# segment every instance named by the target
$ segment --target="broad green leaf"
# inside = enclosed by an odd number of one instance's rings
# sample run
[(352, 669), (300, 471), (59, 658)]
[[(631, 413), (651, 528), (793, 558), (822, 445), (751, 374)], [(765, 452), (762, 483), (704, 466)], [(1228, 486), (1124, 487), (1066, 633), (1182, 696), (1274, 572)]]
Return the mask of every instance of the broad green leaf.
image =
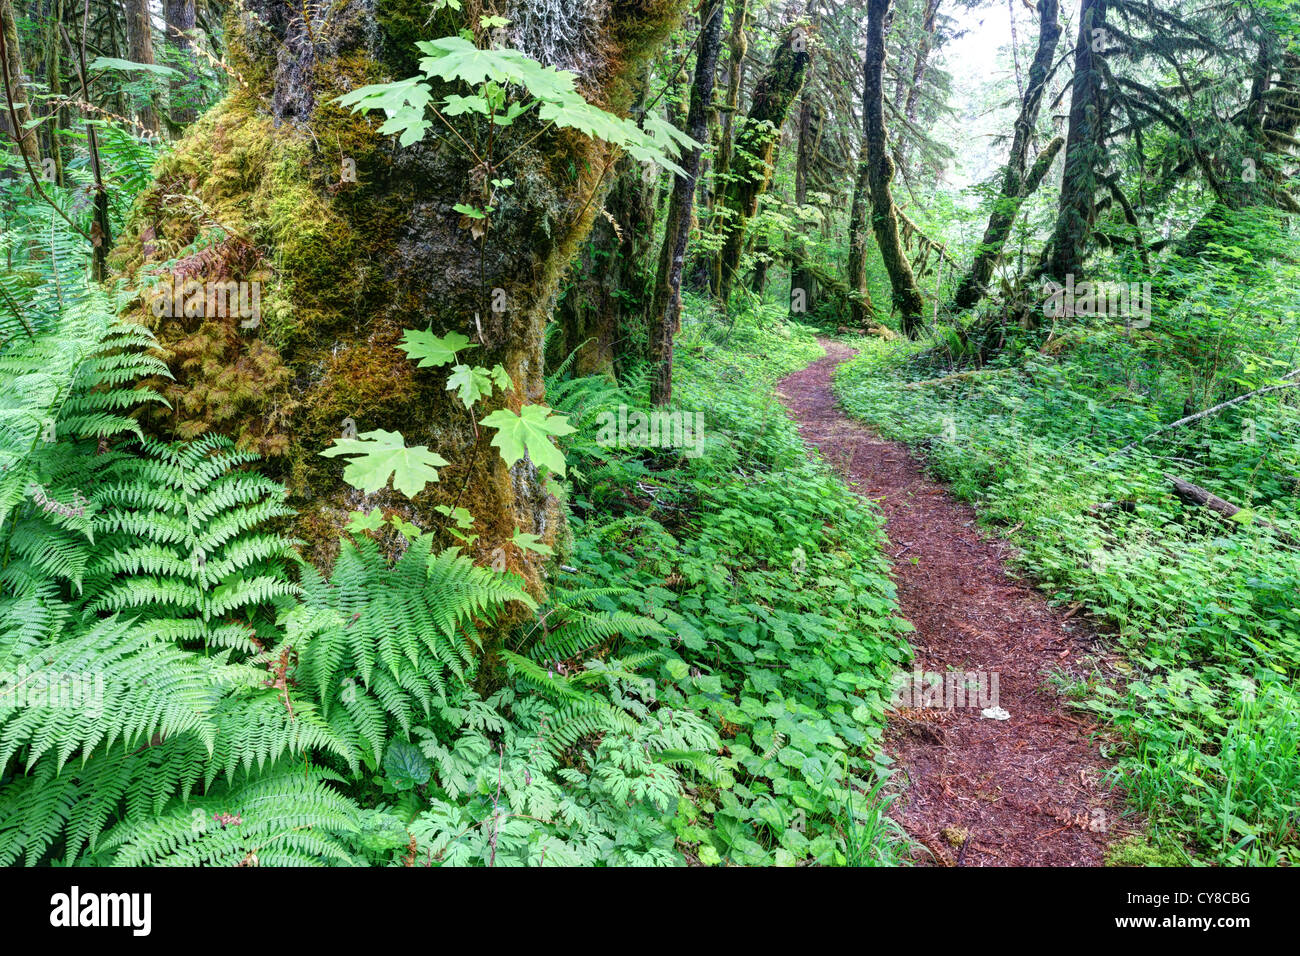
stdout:
[(446, 505), (438, 505), (433, 509), (437, 512), (452, 519), (460, 529), (467, 529), (473, 526), (474, 522), (473, 516), (466, 508), (459, 506), (453, 508)]
[(159, 64), (149, 64), (136, 62), (118, 58), (98, 56), (89, 65), (90, 71), (105, 70), (120, 72), (127, 72), (144, 71), (166, 76), (179, 75), (175, 69)]
[(512, 539), (514, 544), (522, 550), (529, 551), (544, 555), (550, 555), (554, 553), (552, 548), (544, 544), (539, 543), (540, 539), (538, 535), (516, 530)]
[(549, 467), (561, 476), (565, 475), (565, 458), (551, 442), (551, 436), (569, 435), (576, 430), (563, 415), (553, 415), (549, 407), (538, 405), (526, 405), (518, 415), (507, 409), (501, 409), (484, 418), (480, 423), (498, 430), (491, 444), (499, 449), (507, 465), (512, 466), (527, 453), (534, 465)]
[(335, 446), (320, 453), (324, 457), (352, 456), (343, 474), (344, 480), (367, 494), (374, 493), (384, 487), (392, 476), (394, 489), (412, 498), (419, 494), (428, 484), (439, 480), (436, 468), (449, 464), (441, 456), (424, 446), (405, 447), (402, 435), (398, 432), (375, 430), (360, 435), (355, 439), (335, 439)]
[(462, 364), (454, 366), (446, 386), (447, 390), (456, 390), (458, 398), (467, 409), (482, 397), (490, 396), (492, 389), (492, 384), (488, 370), (481, 367)]
[(389, 524), (393, 527), (409, 541), (414, 541), (420, 537), (423, 533), (422, 529), (398, 515), (393, 515), (389, 520)]
[(448, 116), (459, 116), (469, 112), (474, 112), (486, 116), (490, 114), (489, 105), (486, 99), (480, 96), (463, 96), (455, 94), (448, 96), (442, 109), (443, 113)]
[(431, 777), (432, 765), (418, 746), (406, 741), (398, 740), (391, 743), (384, 757), (383, 764), (386, 778), (393, 787), (399, 790), (409, 790), (427, 783)]
[(383, 515), (381, 509), (373, 509), (366, 513), (358, 512), (352, 512), (345, 529), (354, 533), (358, 533), (366, 531), (377, 531), (383, 524)]
[(442, 366), (453, 361), (458, 351), (475, 347), (466, 336), (453, 331), (442, 337), (434, 336), (430, 330), (408, 330), (404, 331), (403, 341), (400, 346), (410, 359), (419, 360), (417, 368)]

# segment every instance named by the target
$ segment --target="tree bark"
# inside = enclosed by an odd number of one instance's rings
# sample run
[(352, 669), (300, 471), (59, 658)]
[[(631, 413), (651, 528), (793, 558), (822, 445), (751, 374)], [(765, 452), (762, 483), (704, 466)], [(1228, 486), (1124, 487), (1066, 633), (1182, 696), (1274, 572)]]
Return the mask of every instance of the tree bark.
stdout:
[(848, 288), (855, 294), (850, 299), (850, 323), (857, 327), (862, 327), (875, 316), (866, 281), (866, 268), (868, 228), (868, 211), (871, 205), (870, 190), (870, 169), (865, 141), (860, 144), (860, 150), (856, 171), (849, 223)]
[[(149, 0), (124, 0), (126, 13), (127, 58), (133, 62), (151, 65), (155, 64), (151, 19), (149, 11)], [(152, 103), (147, 101), (137, 104), (136, 114), (139, 122), (149, 132), (158, 132), (158, 119)]]
[(1025, 178), (1028, 149), (1041, 106), (1042, 96), (1062, 30), (1059, 20), (1059, 0), (1038, 0), (1040, 28), (1037, 50), (1029, 71), (1028, 84), (1015, 125), (1012, 145), (999, 194), (995, 199), (987, 226), (971, 267), (959, 285), (953, 301), (957, 309), (969, 309), (982, 298), (1019, 211), (1022, 201), (1038, 184), (1030, 185)]
[(926, 0), (923, 13), (922, 32), (916, 50), (907, 94), (903, 112), (909, 123), (915, 123), (920, 94), (924, 84), (928, 67), (930, 53), (934, 37), (937, 13), (941, 0)]
[[(250, 329), (239, 317), (154, 317), (143, 300), (138, 315), (154, 329), (176, 380), (164, 385), (174, 411), (146, 423), (155, 434), (180, 438), (219, 432), (266, 456), (263, 468), (285, 482), (299, 515), (294, 530), (316, 562), (329, 564), (351, 510), (380, 508), (451, 540), (436, 506), (459, 504), (476, 517), (471, 555), (484, 564), (501, 555), (538, 595), (545, 591), (544, 560), (512, 544), (516, 530), (563, 549), (563, 519), (555, 489), (527, 456), (508, 468), (475, 417), (545, 401), (543, 339), (564, 270), (600, 210), (615, 159), (614, 148), (573, 131), (546, 130), (530, 112), (501, 135), (511, 159), (493, 172), (516, 183), (498, 196), (487, 233), (479, 238), (453, 206), (478, 198), (475, 162), (450, 134), (405, 147), (377, 131), (382, 119), (349, 113), (334, 101), (347, 90), (414, 74), (419, 57), (414, 40), (455, 34), (463, 15), (366, 0), (343, 0), (332, 8), (329, 31), (309, 31), (293, 0), (247, 0), (226, 18), (232, 64), (248, 82), (200, 118), (156, 168), (156, 184), (137, 201), (129, 232), (115, 252), (113, 263), (141, 288), (153, 278), (260, 282), (260, 323)], [(646, 8), (632, 0), (590, 5), (593, 36), (565, 49), (587, 98), (623, 114), (634, 100), (637, 77), (681, 14), (677, 1)], [(366, 496), (343, 482), (341, 461), (320, 456), (350, 425), (360, 434), (378, 428), (401, 433), (407, 446), (426, 445), (449, 461), (437, 481), (412, 500), (386, 488)], [(481, 402), (471, 416), (447, 388), (448, 368), (419, 369), (399, 348), (405, 329), (466, 334), (476, 347), (466, 357), (482, 367), (503, 366), (514, 386)], [(511, 41), (527, 54), (546, 61), (548, 44), (528, 33)], [(340, 175), (341, 158), (355, 164), (355, 183)], [(557, 35), (566, 28), (549, 9), (547, 26)]]
[(1095, 203), (1098, 186), (1097, 172), (1101, 164), (1103, 117), (1100, 69), (1096, 65), (1097, 52), (1093, 44), (1105, 41), (1105, 21), (1108, 0), (1081, 0), (1079, 31), (1074, 52), (1074, 70), (1065, 157), (1065, 168), (1048, 272), (1061, 281), (1068, 275), (1082, 276), (1085, 247), (1095, 218)]
[[(673, 338), (679, 323), (681, 308), (680, 291), (691, 222), (694, 197), (703, 148), (692, 150), (681, 158), (680, 164), (686, 175), (676, 175), (669, 205), (650, 310), (649, 342), (650, 360), (654, 368), (650, 396), (653, 406), (665, 406), (672, 396)], [(702, 145), (707, 137), (708, 115), (721, 40), (723, 15), (723, 0), (713, 0), (702, 11), (702, 23), (686, 125), (686, 133)]]
[[(649, 266), (658, 204), (658, 169), (623, 155), (616, 164), (609, 193), (587, 239), (581, 245), (567, 282), (563, 284), (555, 315), (560, 333), (553, 345), (553, 357), (558, 363), (574, 353), (572, 370), (576, 375), (616, 374), (626, 360), (629, 343), (645, 334), (654, 275)], [(644, 69), (636, 82), (636, 112), (645, 109), (650, 74)]]
[(626, 353), (628, 343), (645, 328), (652, 275), (647, 268), (655, 226), (656, 202), (655, 182), (646, 182), (646, 166), (625, 155), (618, 160), (609, 194), (587, 240), (583, 242), (571, 271), (571, 279), (563, 285), (555, 316), (559, 331), (554, 357), (560, 362), (575, 352), (572, 370), (575, 375), (615, 374)]
[[(740, 93), (743, 77), (745, 57), (748, 51), (748, 40), (745, 31), (748, 0), (732, 0), (731, 27), (729, 46), (728, 87), (723, 109), (722, 125), (715, 174), (715, 232), (722, 236), (726, 229), (724, 196), (728, 187), (734, 144), (734, 136), (740, 109)], [(710, 289), (715, 296), (719, 295), (722, 282), (722, 257), (720, 251), (710, 262)]]
[[(0, 0), (0, 29), (3, 33), (5, 63), (3, 72), (7, 78), (6, 102), (0, 105), (0, 126), (18, 145), (20, 152), (39, 175), (40, 153), (36, 131), (25, 128), (32, 118), (29, 95), (23, 82), (24, 70), (20, 49), (15, 12), (10, 0)], [(18, 128), (13, 128), (16, 120)]]
[[(180, 51), (184, 59), (180, 69), (191, 86), (196, 76), (191, 59), (193, 44), (190, 32), (195, 29), (196, 21), (195, 0), (165, 0), (166, 39)], [(169, 104), (171, 123), (179, 128), (192, 122), (197, 118), (197, 111), (193, 105), (182, 102), (183, 92), (181, 81), (173, 77), (170, 86)]]
[(889, 154), (883, 114), (882, 78), (885, 57), (884, 26), (891, 0), (868, 0), (867, 49), (864, 66), (863, 111), (873, 227), (885, 266), (890, 278), (894, 305), (899, 310), (903, 332), (911, 338), (921, 327), (924, 304), (899, 238), (898, 223), (890, 186), (894, 173), (894, 163)]
[[(795, 205), (801, 212), (807, 202), (808, 183), (811, 169), (815, 161), (816, 146), (823, 119), (820, 108), (815, 105), (806, 86), (800, 110), (795, 182)], [(801, 264), (804, 260), (802, 255), (791, 261), (791, 296), (790, 311), (791, 315), (811, 312), (816, 308), (817, 290), (816, 280), (811, 272)], [(802, 236), (796, 236), (796, 243), (802, 242)]]
[(718, 298), (725, 305), (735, 284), (748, 222), (756, 213), (759, 199), (769, 186), (773, 172), (773, 155), (790, 107), (800, 91), (809, 59), (805, 27), (795, 26), (788, 31), (776, 51), (769, 71), (756, 86), (752, 105), (744, 121), (738, 125), (735, 138), (730, 181), (725, 184), (724, 204), (728, 214), (723, 222), (724, 238), (720, 259)]

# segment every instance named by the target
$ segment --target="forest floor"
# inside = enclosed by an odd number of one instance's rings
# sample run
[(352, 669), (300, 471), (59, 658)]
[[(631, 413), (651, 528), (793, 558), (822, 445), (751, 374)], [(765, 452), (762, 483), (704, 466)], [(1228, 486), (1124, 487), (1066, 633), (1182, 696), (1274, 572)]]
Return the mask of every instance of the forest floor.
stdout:
[(975, 512), (927, 477), (923, 466), (904, 445), (883, 440), (839, 409), (831, 387), (836, 366), (856, 354), (849, 346), (823, 339), (826, 356), (781, 381), (777, 390), (804, 437), (859, 495), (876, 503), (886, 518), (900, 611), (913, 625), (914, 667), (926, 673), (981, 672), (998, 675), (998, 706), (1011, 714), (1004, 720), (982, 717), (981, 706), (900, 708), (892, 713), (887, 741), (900, 770), (894, 781), (902, 793), (890, 812), (920, 847), (916, 862), (946, 865), (1102, 865), (1107, 844), (1122, 837), (1122, 797), (1110, 786), (1093, 732), (1099, 730), (1088, 719), (1070, 714), (1048, 682), (1051, 672), (1088, 667), (1087, 660), (1106, 653), (1087, 623), (1049, 606), (1043, 595), (1007, 572), (1010, 544), (978, 533)]

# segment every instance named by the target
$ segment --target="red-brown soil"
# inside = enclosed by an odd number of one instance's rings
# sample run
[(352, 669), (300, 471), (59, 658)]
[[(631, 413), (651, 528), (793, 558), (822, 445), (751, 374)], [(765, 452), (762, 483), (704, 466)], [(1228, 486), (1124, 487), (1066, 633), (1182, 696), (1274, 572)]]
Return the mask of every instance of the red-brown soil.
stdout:
[(931, 480), (906, 446), (883, 440), (838, 409), (831, 385), (834, 367), (854, 354), (848, 346), (825, 340), (826, 357), (781, 381), (778, 391), (806, 439), (860, 496), (876, 502), (885, 516), (901, 614), (913, 624), (914, 665), (926, 672), (980, 671), (998, 675), (999, 706), (1011, 714), (1008, 720), (981, 718), (981, 707), (901, 708), (892, 715), (887, 740), (898, 767), (894, 782), (899, 795), (890, 812), (918, 845), (915, 862), (945, 865), (1101, 865), (1106, 844), (1119, 835), (1121, 800), (1104, 779), (1107, 768), (1088, 717), (1074, 715), (1047, 682), (1052, 670), (1087, 673), (1087, 658), (1098, 653), (1096, 637), (1085, 622), (1049, 606), (1042, 594), (1008, 575), (1005, 564), (1013, 549), (1007, 542), (978, 533), (974, 511)]

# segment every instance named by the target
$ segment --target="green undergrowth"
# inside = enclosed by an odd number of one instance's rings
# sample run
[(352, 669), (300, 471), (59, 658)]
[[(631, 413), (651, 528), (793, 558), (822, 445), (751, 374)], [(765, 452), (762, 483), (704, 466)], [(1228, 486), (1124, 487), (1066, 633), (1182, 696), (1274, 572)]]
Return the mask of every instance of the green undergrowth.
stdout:
[(676, 448), (622, 447), (593, 441), (602, 412), (645, 409), (640, 383), (587, 378), (551, 385), (550, 397), (580, 427), (569, 448), (574, 562), (565, 574), (585, 586), (630, 588), (608, 605), (650, 616), (666, 629), (647, 645), (663, 655), (657, 690), (661, 703), (702, 715), (717, 732), (730, 785), (700, 787), (684, 798), (673, 826), (688, 858), (705, 863), (771, 864), (886, 864), (899, 860), (902, 835), (886, 815), (882, 783), (889, 766), (880, 746), (890, 675), (910, 657), (881, 546), (883, 522), (807, 452), (773, 392), (774, 382), (822, 354), (810, 331), (768, 308), (742, 314), (731, 324), (692, 299), (678, 347), (673, 410), (703, 414), (705, 439), (698, 455)]
[[(1100, 323), (1020, 334), (991, 366), (975, 370), (950, 361), (943, 344), (861, 342), (859, 356), (839, 369), (835, 388), (845, 407), (885, 435), (921, 450), (931, 470), (1020, 548), (1019, 566), (1061, 602), (1082, 603), (1124, 655), (1117, 674), (1055, 675), (1084, 691), (1079, 706), (1105, 717), (1121, 736), (1116, 774), (1137, 808), (1148, 814), (1164, 855), (1222, 864), (1290, 865), (1298, 852), (1297, 795), (1300, 791), (1300, 696), (1295, 685), (1300, 654), (1300, 555), (1293, 542), (1300, 534), (1296, 513), (1300, 456), (1295, 392), (1285, 390), (1257, 398), (1123, 451), (1162, 425), (1274, 381), (1295, 366), (1295, 314), (1264, 290), (1248, 308), (1268, 319), (1245, 326), (1228, 321), (1246, 306), (1230, 284), (1203, 278), (1186, 301), (1161, 313), (1149, 331)], [(1233, 522), (1180, 502), (1165, 474), (1193, 482), (1244, 508)], [(1182, 339), (1182, 350), (1167, 348), (1168, 338)]]

